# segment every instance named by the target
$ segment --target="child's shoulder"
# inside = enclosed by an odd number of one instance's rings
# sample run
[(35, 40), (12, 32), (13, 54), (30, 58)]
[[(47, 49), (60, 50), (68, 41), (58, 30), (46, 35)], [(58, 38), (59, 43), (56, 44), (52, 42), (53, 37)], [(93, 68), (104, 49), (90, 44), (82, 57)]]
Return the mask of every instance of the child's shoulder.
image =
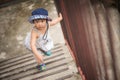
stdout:
[(40, 31), (39, 31), (35, 28), (33, 28), (31, 32), (31, 34), (33, 34), (39, 36), (41, 34)]

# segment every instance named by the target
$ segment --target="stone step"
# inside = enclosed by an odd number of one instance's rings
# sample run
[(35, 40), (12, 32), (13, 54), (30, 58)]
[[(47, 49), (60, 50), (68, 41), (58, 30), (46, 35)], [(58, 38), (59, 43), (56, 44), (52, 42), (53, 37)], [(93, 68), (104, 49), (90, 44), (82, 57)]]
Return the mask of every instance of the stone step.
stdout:
[[(37, 62), (36, 61), (35, 59), (31, 60), (26, 62), (24, 62), (20, 64), (18, 64), (14, 66), (12, 66), (8, 68), (4, 69), (1, 71), (0, 70), (0, 74), (7, 73), (14, 70), (25, 67), (26, 66), (30, 65)], [(51, 61), (55, 61), (53, 60), (60, 59), (62, 57), (64, 57), (64, 55), (58, 57), (52, 58), (51, 59), (46, 61), (46, 63), (50, 62)]]
[(0, 62), (0, 80), (66, 80), (64, 79), (68, 80), (71, 79), (75, 80), (77, 79), (73, 78), (73, 75), (78, 73), (76, 72), (78, 72), (72, 57), (71, 56), (68, 50), (65, 45), (61, 44), (58, 44), (54, 46), (56, 47), (52, 50), (52, 55), (50, 56), (46, 56), (42, 55), (44, 56), (44, 61), (46, 65), (46, 70), (42, 71), (37, 70), (36, 68), (37, 64), (35, 58), (34, 59), (33, 54), (27, 54), (20, 56), (15, 57), (8, 59), (3, 62)]
[[(35, 79), (40, 78), (41, 79), (47, 77), (45, 76), (50, 76), (60, 72), (63, 71), (68, 70), (67, 64), (66, 66), (65, 64), (63, 65), (60, 66), (60, 64), (58, 67), (51, 69), (47, 71), (41, 72), (30, 76), (23, 78), (19, 79), (22, 80), (37, 80)], [(52, 79), (51, 78), (51, 80), (52, 80)]]
[[(5, 61), (0, 61), (0, 69), (1, 67), (1, 66), (7, 64), (17, 61), (21, 60), (25, 58), (27, 58), (33, 56), (32, 54), (25, 54), (21, 56), (17, 56), (4, 60)], [(61, 48), (62, 45), (59, 44), (58, 43), (52, 51), (53, 53), (57, 51), (57, 50)], [(30, 51), (30, 53), (31, 53), (31, 52)]]
[[(21, 68), (21, 67), (20, 68), (17, 68), (17, 70), (15, 69), (8, 72), (1, 73), (0, 78), (2, 78), (2, 77), (7, 77), (7, 76), (14, 75), (14, 74), (20, 73), (20, 72), (23, 72), (28, 70), (31, 69), (32, 67), (35, 67), (37, 65), (35, 62), (29, 65), (25, 66)], [(58, 53), (51, 56), (51, 57), (45, 59), (45, 62), (46, 64), (49, 64), (50, 61), (49, 60), (52, 58), (53, 59), (54, 58), (55, 61), (55, 57), (62, 56), (63, 55), (63, 53)], [(48, 63), (46, 63), (46, 62), (48, 62)], [(59, 59), (58, 59), (59, 60)], [(48, 61), (47, 61), (48, 60)], [(57, 60), (56, 60), (57, 61)], [(49, 61), (49, 62), (48, 61)]]
[(71, 70), (67, 68), (62, 70), (61, 70), (53, 74), (46, 77), (37, 79), (38, 80), (50, 80), (48, 79), (55, 80), (64, 80), (67, 76), (67, 78), (72, 76), (73, 74)]
[[(5, 65), (1, 65), (0, 70), (2, 70), (6, 68), (8, 68), (15, 65), (25, 62), (29, 61), (34, 59), (33, 54), (31, 52), (31, 56), (23, 58), (14, 62), (15, 63), (11, 62)], [(57, 51), (52, 51), (53, 55), (52, 53), (52, 56), (49, 57), (51, 57), (57, 54), (62, 52), (63, 51), (60, 47), (60, 49), (55, 50)], [(29, 55), (29, 54), (28, 53), (28, 55)], [(46, 59), (46, 56), (45, 57)]]
[[(35, 68), (37, 66), (35, 65), (33, 66), (29, 66), (29, 68), (27, 68), (27, 69), (23, 71), (10, 76), (9, 78), (9, 76), (5, 76), (3, 80), (9, 80), (7, 79), (13, 80), (17, 80), (24, 77), (28, 77), (32, 75), (34, 75), (40, 73), (40, 71)], [(63, 65), (67, 64), (66, 63), (65, 59), (63, 58), (61, 59), (59, 59), (53, 62), (54, 63), (46, 64), (46, 69), (47, 67), (46, 71), (43, 71), (45, 72), (60, 66)], [(59, 64), (58, 65), (58, 63), (59, 63)], [(44, 72), (42, 72), (42, 73), (43, 73)]]

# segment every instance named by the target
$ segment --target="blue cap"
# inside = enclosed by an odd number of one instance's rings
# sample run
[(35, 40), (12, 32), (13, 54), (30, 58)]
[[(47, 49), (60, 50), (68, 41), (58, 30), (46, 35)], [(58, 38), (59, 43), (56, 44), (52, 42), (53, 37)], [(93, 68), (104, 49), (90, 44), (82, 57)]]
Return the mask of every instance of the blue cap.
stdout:
[(51, 21), (51, 20), (48, 16), (48, 11), (46, 9), (42, 8), (37, 8), (39, 9), (36, 9), (31, 13), (32, 17), (31, 15), (28, 21), (31, 23), (33, 23), (33, 20), (38, 19), (45, 19), (49, 21)]

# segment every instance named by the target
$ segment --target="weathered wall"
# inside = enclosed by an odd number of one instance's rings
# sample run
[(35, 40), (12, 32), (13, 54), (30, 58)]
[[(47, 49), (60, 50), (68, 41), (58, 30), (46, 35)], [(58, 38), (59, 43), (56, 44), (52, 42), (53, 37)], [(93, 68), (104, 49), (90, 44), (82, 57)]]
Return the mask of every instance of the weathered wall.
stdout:
[[(33, 25), (32, 25), (27, 21), (29, 17), (30, 16), (33, 9), (37, 8), (42, 7), (48, 10), (49, 14), (50, 17), (54, 19), (56, 16), (57, 18), (57, 13), (56, 8), (54, 4), (54, 1), (52, 0), (25, 0), (24, 2), (20, 2), (13, 4), (7, 4), (7, 6), (5, 7), (0, 8), (0, 60), (8, 58), (12, 56), (25, 54), (28, 53), (30, 53), (25, 49), (24, 45), (23, 45), (26, 34), (29, 32)], [(60, 24), (54, 25), (57, 26), (52, 28), (51, 27), (50, 32), (53, 38), (55, 43), (60, 43), (60, 42), (64, 43), (61, 29)], [(57, 37), (59, 36), (59, 38), (55, 38)]]
[[(111, 4), (109, 5), (104, 4), (101, 0), (55, 0), (55, 1), (58, 11), (61, 11), (63, 15), (64, 19), (64, 20), (62, 23), (62, 27), (65, 37), (67, 40), (70, 46), (70, 47), (74, 54), (79, 71), (83, 79), (84, 80), (84, 75), (86, 79), (87, 80), (120, 80), (120, 14), (117, 7), (112, 6)], [(81, 71), (82, 69), (83, 73)]]

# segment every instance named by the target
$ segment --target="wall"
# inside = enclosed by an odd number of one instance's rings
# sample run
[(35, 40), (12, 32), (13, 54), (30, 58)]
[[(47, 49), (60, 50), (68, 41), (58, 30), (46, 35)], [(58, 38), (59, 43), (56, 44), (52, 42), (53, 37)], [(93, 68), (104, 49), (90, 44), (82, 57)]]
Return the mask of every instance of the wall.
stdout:
[[(64, 19), (62, 23), (62, 28), (65, 38), (69, 44), (70, 47), (74, 54), (75, 59), (78, 67), (79, 72), (84, 80), (118, 80), (120, 79), (120, 55), (120, 13), (118, 12), (118, 8), (111, 5), (112, 4), (108, 5), (104, 4), (98, 0), (55, 0), (55, 1), (58, 11), (61, 11), (63, 15)], [(81, 71), (82, 69), (82, 73)], [(85, 75), (85, 79), (84, 78)]]

